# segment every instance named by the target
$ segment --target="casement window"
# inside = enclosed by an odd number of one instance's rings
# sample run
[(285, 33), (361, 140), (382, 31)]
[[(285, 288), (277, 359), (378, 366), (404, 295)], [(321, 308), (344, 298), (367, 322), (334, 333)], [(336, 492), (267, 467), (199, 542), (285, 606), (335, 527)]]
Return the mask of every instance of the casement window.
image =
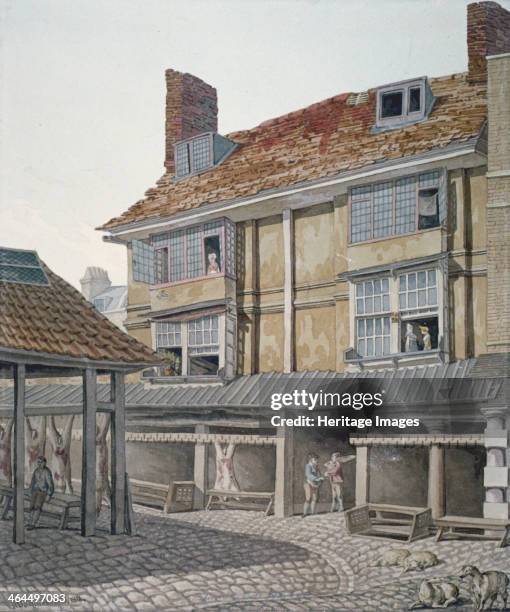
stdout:
[(208, 168), (212, 165), (213, 152), (212, 151), (212, 134), (206, 134), (188, 141), (179, 143), (175, 147), (175, 160), (176, 176), (181, 177), (193, 173), (199, 172)]
[(440, 302), (439, 279), (439, 271), (435, 268), (426, 268), (389, 275), (353, 283), (354, 315), (354, 345), (356, 353), (362, 358), (377, 358), (399, 353), (414, 353), (431, 351), (439, 347), (440, 326), (439, 307)]
[(219, 374), (221, 368), (225, 377), (230, 378), (234, 376), (236, 371), (236, 354), (235, 350), (236, 336), (236, 314), (228, 309), (225, 313), (205, 315), (200, 317), (177, 321), (158, 321), (153, 324), (155, 348), (166, 364), (158, 370), (158, 376), (215, 376)]
[(377, 92), (377, 107), (376, 128), (383, 129), (394, 128), (420, 121), (427, 117), (433, 105), (434, 99), (427, 79), (424, 77), (419, 79), (414, 79), (380, 87)]
[(196, 319), (188, 322), (188, 343), (189, 375), (199, 375), (216, 374), (219, 366), (219, 331), (218, 327), (219, 323), (217, 314)]
[(156, 350), (166, 364), (160, 370), (159, 374), (163, 376), (181, 376), (183, 371), (182, 366), (182, 326), (181, 322), (158, 322), (156, 325)]
[(422, 174), (365, 186), (353, 188), (350, 193), (350, 242), (354, 243), (413, 233), (422, 230), (437, 227), (442, 223), (446, 215), (445, 171), (436, 170)]
[(356, 321), (357, 351), (360, 355), (368, 357), (386, 355), (390, 353), (390, 309), (389, 278), (383, 278), (356, 283)]
[(165, 365), (159, 373), (163, 376), (217, 375), (219, 367), (220, 343), (219, 316), (215, 314), (187, 321), (156, 322), (156, 350), (164, 359)]
[(224, 275), (235, 279), (235, 224), (225, 218), (212, 222), (153, 236), (149, 243), (133, 240), (133, 279), (154, 285), (178, 282), (194, 279)]
[(228, 139), (218, 134), (210, 133), (205, 133), (187, 140), (176, 143), (174, 147), (175, 171), (176, 180), (178, 179), (205, 171), (222, 162), (235, 148), (236, 144)]
[(400, 352), (412, 352), (416, 350), (430, 350), (438, 348), (438, 337), (439, 333), (438, 322), (438, 275), (436, 269), (427, 269), (398, 275), (399, 311), (401, 324), (400, 335)]

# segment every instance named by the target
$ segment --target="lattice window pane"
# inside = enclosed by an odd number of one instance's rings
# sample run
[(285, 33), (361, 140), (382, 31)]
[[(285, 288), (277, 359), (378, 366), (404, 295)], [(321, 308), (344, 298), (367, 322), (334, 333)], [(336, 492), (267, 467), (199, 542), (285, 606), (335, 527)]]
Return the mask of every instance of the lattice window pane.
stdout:
[(191, 228), (186, 231), (187, 245), (187, 278), (195, 278), (204, 274), (204, 266), (202, 254), (202, 234), (199, 227)]
[(393, 183), (383, 183), (374, 186), (373, 191), (373, 238), (391, 235), (393, 228)]
[(377, 317), (357, 320), (357, 352), (364, 357), (376, 357), (389, 354), (390, 350), (390, 319), (387, 315), (386, 317)]
[(188, 143), (180, 143), (175, 146), (175, 164), (176, 176), (179, 177), (189, 174), (191, 170), (190, 165), (189, 151), (189, 147)]
[(358, 242), (371, 239), (371, 200), (351, 200), (351, 242)]
[(236, 243), (235, 224), (226, 219), (224, 229), (225, 243), (225, 251), (224, 255), (225, 265), (225, 271), (230, 277), (235, 278), (236, 252)]
[(182, 345), (181, 336), (181, 321), (176, 322), (172, 321), (173, 322), (156, 322), (156, 344), (157, 348), (172, 347), (179, 347)]
[(179, 230), (171, 233), (168, 241), (169, 247), (169, 278), (170, 282), (182, 280), (185, 278), (185, 261), (184, 244), (185, 234), (183, 230)]
[(219, 349), (218, 340), (218, 315), (209, 315), (188, 322), (188, 346), (190, 354), (213, 354), (218, 353)]
[(155, 284), (167, 283), (169, 279), (169, 264), (168, 247), (163, 247), (155, 250)]
[(151, 245), (138, 240), (132, 240), (132, 254), (133, 280), (150, 284), (154, 284), (154, 249)]
[(211, 139), (210, 135), (196, 138), (191, 141), (193, 165), (193, 171), (196, 172), (209, 168), (211, 165)]
[(389, 279), (387, 278), (364, 281), (356, 284), (356, 314), (359, 315), (386, 312), (390, 312)]
[(405, 311), (417, 309), (437, 307), (437, 276), (435, 270), (423, 270), (404, 274), (399, 276), (399, 306), (401, 311)]
[(401, 234), (410, 233), (416, 230), (416, 180), (414, 176), (396, 181), (395, 190), (395, 234)]

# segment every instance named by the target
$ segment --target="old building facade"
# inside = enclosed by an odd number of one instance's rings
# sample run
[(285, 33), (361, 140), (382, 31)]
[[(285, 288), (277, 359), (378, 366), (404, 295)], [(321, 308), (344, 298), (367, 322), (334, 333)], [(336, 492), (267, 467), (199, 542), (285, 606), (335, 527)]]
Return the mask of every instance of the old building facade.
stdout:
[[(265, 373), (333, 372), (350, 376), (373, 371), (407, 371), (409, 376), (452, 376), (455, 363), (468, 376), (472, 366), (481, 377), (477, 358), (497, 354), (502, 361), (510, 350), (509, 198), (510, 194), (510, 13), (492, 1), (468, 5), (468, 72), (436, 78), (422, 77), (379, 86), (364, 92), (342, 94), (250, 129), (222, 136), (217, 133), (217, 90), (192, 75), (167, 70), (165, 174), (143, 199), (101, 228), (110, 240), (128, 249), (129, 277), (126, 330), (159, 353), (165, 365), (144, 373), (143, 385), (164, 385), (185, 390), (200, 385), (212, 398), (218, 387)], [(493, 487), (491, 474), (480, 475), (479, 491), (473, 493), (473, 514), (484, 502), (486, 516), (509, 516), (508, 461), (504, 459)], [(482, 436), (487, 421), (508, 454), (508, 405), (491, 406), (487, 396), (476, 410), (478, 446), (487, 446)], [(423, 494), (410, 501), (424, 504), (445, 481), (430, 482), (431, 462), (443, 472), (448, 439), (439, 452), (423, 459), (413, 447), (400, 451), (424, 473)], [(268, 460), (283, 499), (291, 495), (277, 474), (285, 470), (296, 444), (285, 439), (291, 434), (278, 431), (275, 457)], [(368, 454), (362, 451), (356, 466), (358, 490), (367, 471)], [(449, 461), (461, 465), (479, 465), (479, 455)], [(292, 512), (293, 504), (280, 501), (279, 513)], [(369, 498), (368, 490), (355, 493), (358, 501)], [(212, 431), (197, 418), (201, 433)], [(248, 420), (236, 423), (244, 433)]]

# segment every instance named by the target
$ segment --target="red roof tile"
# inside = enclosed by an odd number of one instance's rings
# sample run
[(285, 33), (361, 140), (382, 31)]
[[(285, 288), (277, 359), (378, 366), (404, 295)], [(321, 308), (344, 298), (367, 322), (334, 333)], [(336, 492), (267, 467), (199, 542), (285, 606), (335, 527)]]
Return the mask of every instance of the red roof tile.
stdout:
[(75, 289), (42, 264), (50, 285), (23, 284), (14, 282), (0, 281), (0, 349), (10, 349), (23, 350), (97, 361), (106, 361), (124, 364), (146, 364), (151, 365), (159, 361), (151, 349), (120, 330), (98, 311)]
[(133, 222), (171, 216), (179, 212), (206, 204), (253, 196), (266, 190), (287, 187), (306, 181), (321, 179), (346, 171), (362, 168), (381, 161), (387, 161), (420, 154), (478, 136), (486, 120), (486, 85), (468, 83), (466, 73), (429, 80), (436, 101), (427, 121), (405, 127), (373, 134), (371, 130), (375, 123), (376, 89), (370, 90), (358, 104), (353, 104), (353, 94), (342, 94), (289, 114), (265, 122), (253, 129), (232, 133), (227, 136), (240, 145), (223, 163), (207, 172), (175, 182), (168, 172), (157, 182), (157, 186), (148, 190), (145, 198), (136, 203), (120, 216), (107, 222), (99, 229), (110, 229)]

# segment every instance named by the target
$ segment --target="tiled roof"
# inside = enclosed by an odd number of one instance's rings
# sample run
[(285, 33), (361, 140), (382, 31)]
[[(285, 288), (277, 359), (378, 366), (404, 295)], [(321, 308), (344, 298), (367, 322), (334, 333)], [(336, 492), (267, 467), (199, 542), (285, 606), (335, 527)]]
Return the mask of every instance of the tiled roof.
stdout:
[(253, 196), (268, 191), (328, 177), (366, 167), (379, 162), (389, 162), (400, 158), (418, 155), (478, 137), (486, 119), (486, 88), (484, 84), (469, 84), (466, 73), (430, 79), (430, 84), (436, 100), (430, 116), (426, 121), (397, 129), (375, 133), (371, 131), (375, 123), (376, 105), (376, 89), (369, 90), (368, 95), (342, 94), (292, 113), (268, 121), (252, 129), (228, 134), (228, 137), (240, 145), (229, 158), (216, 167), (202, 174), (174, 182), (172, 175), (166, 173), (158, 182), (156, 187), (148, 190), (144, 199), (140, 200), (120, 216), (107, 222), (101, 229), (109, 229), (133, 222), (171, 216), (179, 212), (209, 203), (215, 203)]
[(21, 350), (98, 361), (105, 361), (126, 364), (152, 364), (158, 361), (152, 351), (146, 346), (121, 331), (96, 310), (79, 292), (43, 264), (43, 268), (49, 281), (49, 285), (24, 284), (0, 281), (0, 350)]

